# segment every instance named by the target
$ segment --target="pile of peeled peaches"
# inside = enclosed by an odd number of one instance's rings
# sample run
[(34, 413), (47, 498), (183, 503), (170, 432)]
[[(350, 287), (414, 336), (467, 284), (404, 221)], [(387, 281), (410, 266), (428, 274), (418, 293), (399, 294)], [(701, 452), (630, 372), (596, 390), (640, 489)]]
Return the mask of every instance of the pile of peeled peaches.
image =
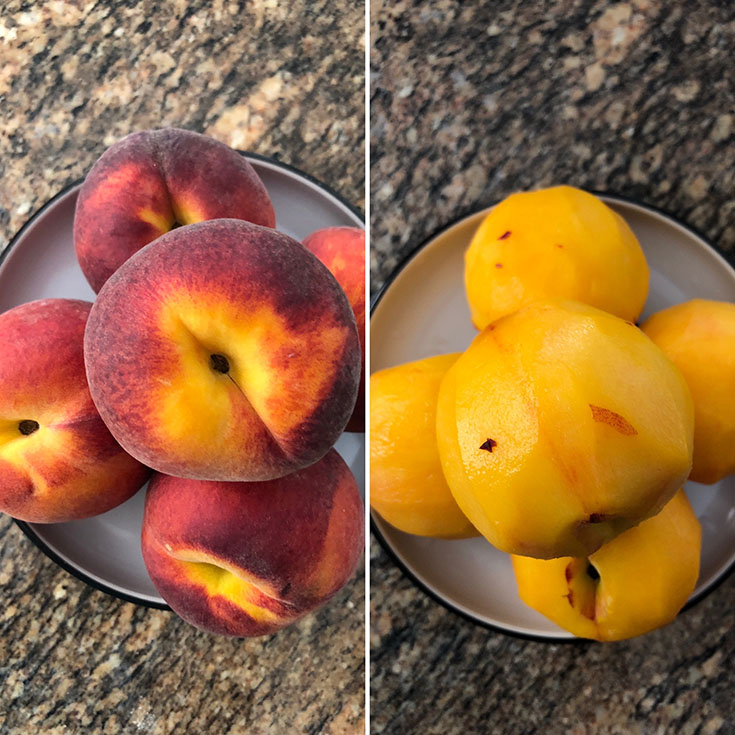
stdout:
[(735, 304), (697, 299), (663, 310), (636, 326), (648, 294), (649, 270), (642, 249), (627, 222), (594, 195), (566, 186), (512, 195), (491, 210), (474, 235), (465, 255), (465, 288), (473, 323), (481, 331), (463, 354), (440, 355), (376, 372), (371, 377), (371, 506), (386, 522), (407, 533), (444, 539), (461, 539), (480, 535), (511, 558), (520, 597), (528, 605), (576, 636), (607, 641), (631, 638), (670, 623), (693, 593), (699, 573), (702, 529), (681, 486), (689, 479), (710, 484), (735, 471)]
[(256, 636), (276, 631), (327, 601), (353, 574), (363, 550), (363, 505), (354, 476), (332, 446), (344, 430), (363, 431), (364, 232), (351, 228), (330, 228), (313, 233), (302, 244), (276, 230), (275, 213), (266, 188), (248, 161), (224, 143), (178, 128), (134, 133), (110, 147), (92, 168), (79, 191), (74, 220), (74, 244), (82, 271), (98, 296), (95, 302), (50, 298), (18, 306), (0, 315), (0, 511), (33, 523), (63, 522), (101, 514), (127, 500), (149, 480), (142, 530), (142, 552), (151, 580), (171, 608), (187, 621), (207, 631), (237, 636)]

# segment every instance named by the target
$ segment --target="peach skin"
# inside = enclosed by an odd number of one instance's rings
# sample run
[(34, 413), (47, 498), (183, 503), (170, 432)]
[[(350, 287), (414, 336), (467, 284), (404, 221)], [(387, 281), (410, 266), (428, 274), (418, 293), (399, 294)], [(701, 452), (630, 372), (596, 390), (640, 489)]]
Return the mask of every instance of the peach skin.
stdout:
[(699, 572), (701, 544), (701, 528), (684, 492), (680, 490), (658, 514), (623, 533), (587, 558), (564, 558), (542, 560), (513, 555), (512, 560), (520, 597), (528, 605), (576, 636), (604, 641), (622, 640), (646, 633), (670, 623), (685, 604), (695, 587)]
[(91, 306), (88, 302), (64, 299), (46, 299), (18, 306), (0, 315), (0, 510), (22, 520), (37, 523), (63, 522), (104, 513), (130, 498), (147, 479), (150, 470), (125, 453), (105, 427), (91, 399), (85, 375), (83, 352), (83, 336)]
[(85, 336), (86, 367), (92, 396), (108, 428), (126, 450), (152, 468), (167, 474), (203, 480), (265, 480), (279, 477), (318, 461), (342, 433), (354, 408), (360, 372), (360, 347), (354, 316), (345, 295), (329, 271), (298, 242), (274, 230), (237, 220), (215, 220), (179, 228), (133, 256), (105, 284), (92, 310)]
[(144, 246), (175, 227), (218, 218), (237, 218), (269, 227), (275, 227), (275, 215), (268, 193), (254, 169), (246, 159), (223, 143), (188, 130), (165, 128), (131, 134), (111, 146), (92, 167), (81, 188), (76, 207), (74, 226), (74, 240), (79, 263), (92, 288), (98, 293), (104, 283), (127, 259)]
[(436, 442), (436, 405), (441, 380), (460, 355), (456, 353), (424, 359), (379, 371), (371, 375), (370, 406), (371, 435), (370, 450), (370, 502), (373, 509), (399, 530), (416, 535), (445, 538), (467, 538), (479, 534), (459, 508), (444, 478)]
[(142, 534), (142, 550), (147, 569), (157, 589), (173, 610), (189, 623), (210, 632), (234, 636), (257, 636), (273, 633), (325, 603), (350, 579), (364, 550), (364, 515), (362, 501), (350, 470), (333, 449), (322, 460), (308, 468), (276, 480), (255, 483), (207, 482), (155, 475), (147, 493)]
[(735, 472), (735, 303), (696, 299), (663, 310), (650, 317), (641, 328), (667, 355), (682, 372), (692, 394), (694, 406), (694, 444), (693, 465), (690, 477), (694, 481), (711, 484)]
[(594, 308), (573, 302), (538, 302), (487, 326), (447, 373), (440, 387), (437, 411), (437, 440), (444, 473), (456, 501), (469, 520), (493, 545), (506, 552), (541, 558), (586, 556), (628, 528), (657, 513), (683, 484), (690, 471), (692, 455), (693, 411), (690, 394), (679, 370), (636, 326)]
[(314, 232), (303, 241), (303, 245), (318, 258), (331, 272), (344, 291), (355, 315), (361, 347), (362, 363), (359, 391), (355, 409), (345, 429), (350, 432), (364, 432), (365, 422), (365, 281), (365, 234), (363, 230), (351, 227), (331, 227)]
[(465, 257), (465, 286), (473, 323), (480, 330), (496, 319), (535, 301), (545, 299), (569, 299), (589, 304), (627, 320), (636, 321), (644, 306), (649, 288), (649, 269), (637, 239), (625, 221), (602, 201), (590, 193), (568, 186), (558, 186), (537, 191), (513, 194), (493, 208), (475, 233)]

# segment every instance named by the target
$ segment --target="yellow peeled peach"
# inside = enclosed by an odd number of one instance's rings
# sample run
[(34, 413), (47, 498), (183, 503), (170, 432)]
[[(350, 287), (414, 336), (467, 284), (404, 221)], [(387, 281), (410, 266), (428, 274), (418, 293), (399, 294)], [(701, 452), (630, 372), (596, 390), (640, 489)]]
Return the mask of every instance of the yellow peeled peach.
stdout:
[(640, 328), (660, 347), (682, 372), (691, 392), (694, 405), (694, 446), (693, 465), (690, 477), (697, 482), (714, 483), (735, 471), (735, 304), (710, 300), (696, 299), (666, 309), (653, 315)]
[(540, 558), (589, 555), (617, 535), (658, 512), (684, 482), (691, 468), (693, 423), (692, 401), (682, 375), (666, 356), (635, 326), (595, 308), (573, 302), (538, 302), (488, 326), (447, 373), (440, 388), (437, 410), (437, 440), (444, 474), (458, 506), (482, 535), (502, 551)]
[(563, 558), (543, 560), (515, 555), (512, 560), (520, 597), (528, 605), (576, 636), (604, 641), (621, 640), (637, 636), (668, 624), (674, 619), (695, 588), (699, 572), (701, 541), (701, 527), (684, 493), (681, 489), (659, 514), (626, 531), (587, 558)]
[(465, 286), (473, 323), (480, 330), (496, 319), (535, 301), (545, 299), (571, 299), (594, 306), (627, 320), (636, 321), (644, 306), (649, 288), (649, 271), (644, 255), (634, 234), (624, 219), (593, 194), (568, 186), (559, 186), (538, 191), (515, 193), (498, 204), (486, 217), (474, 235), (465, 257)]
[(389, 523), (402, 531), (416, 535), (447, 538), (464, 538), (478, 535), (476, 531), (457, 506), (443, 476), (436, 441), (436, 401), (441, 380), (459, 354), (450, 354), (425, 359), (376, 372), (371, 376), (370, 393), (371, 440), (370, 445), (370, 504)]

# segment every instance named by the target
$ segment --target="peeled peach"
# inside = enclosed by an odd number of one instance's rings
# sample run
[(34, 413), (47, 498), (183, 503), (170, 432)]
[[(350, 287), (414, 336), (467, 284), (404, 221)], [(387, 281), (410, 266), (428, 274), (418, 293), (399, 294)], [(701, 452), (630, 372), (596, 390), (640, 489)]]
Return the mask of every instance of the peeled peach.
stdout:
[(155, 474), (147, 492), (142, 534), (143, 557), (154, 585), (173, 610), (188, 622), (207, 631), (234, 636), (260, 636), (279, 630), (326, 602), (350, 579), (364, 550), (364, 517), (362, 501), (354, 478), (341, 457), (332, 449), (323, 459), (308, 468), (279, 479), (258, 483), (206, 482)]
[(104, 422), (125, 449), (152, 468), (174, 476), (213, 480), (264, 480), (279, 477), (309, 465), (323, 457), (343, 431), (354, 408), (360, 373), (360, 346), (354, 316), (345, 295), (329, 271), (298, 242), (274, 230), (233, 219), (210, 221), (175, 229), (132, 257), (105, 284), (92, 310), (85, 338), (86, 365), (91, 393)]
[(646, 633), (672, 622), (695, 588), (699, 572), (701, 541), (701, 528), (684, 492), (680, 490), (658, 514), (621, 534), (587, 558), (563, 558), (543, 560), (515, 555), (512, 560), (520, 597), (528, 605), (576, 636), (604, 641), (622, 640)]
[(347, 432), (364, 432), (365, 422), (365, 297), (365, 231), (352, 227), (331, 227), (314, 232), (303, 241), (303, 245), (318, 258), (328, 268), (344, 291), (353, 310), (357, 325), (361, 348), (362, 362), (359, 391), (354, 411), (346, 427)]
[(594, 308), (573, 302), (538, 302), (488, 326), (447, 373), (440, 388), (437, 412), (437, 440), (445, 477), (462, 512), (489, 541), (503, 551), (541, 558), (588, 555), (622, 532), (657, 513), (682, 485), (692, 466), (693, 409), (689, 392), (680, 371), (636, 326)]
[(76, 206), (74, 226), (74, 240), (79, 263), (91, 286), (97, 292), (117, 268), (142, 247), (178, 226), (219, 218), (237, 218), (270, 227), (275, 227), (275, 215), (268, 193), (254, 169), (244, 157), (223, 143), (192, 131), (172, 128), (134, 132), (111, 146), (92, 167), (81, 188)]
[(425, 359), (379, 371), (371, 375), (370, 406), (371, 435), (370, 450), (370, 504), (385, 520), (402, 531), (418, 535), (446, 538), (464, 538), (477, 535), (477, 532), (458, 507), (444, 478), (436, 442), (436, 403), (441, 380), (460, 355), (450, 354)]
[(84, 332), (92, 305), (88, 302), (68, 299), (45, 299), (18, 306), (0, 315), (0, 510), (22, 520), (37, 523), (65, 522), (104, 513), (130, 498), (147, 479), (151, 471), (124, 452), (105, 426), (93, 403), (86, 380), (83, 349)]
[(703, 483), (713, 483), (735, 472), (735, 304), (710, 300), (696, 299), (666, 309), (651, 316), (641, 328), (667, 355), (682, 372), (691, 392), (694, 405), (694, 449), (691, 479)]
[(539, 299), (570, 299), (591, 305), (634, 322), (642, 311), (648, 294), (649, 270), (643, 253), (633, 232), (620, 216), (594, 195), (569, 186), (559, 186), (538, 191), (513, 194), (494, 207), (476, 231), (465, 257), (465, 287), (473, 322), (479, 330), (497, 319)]

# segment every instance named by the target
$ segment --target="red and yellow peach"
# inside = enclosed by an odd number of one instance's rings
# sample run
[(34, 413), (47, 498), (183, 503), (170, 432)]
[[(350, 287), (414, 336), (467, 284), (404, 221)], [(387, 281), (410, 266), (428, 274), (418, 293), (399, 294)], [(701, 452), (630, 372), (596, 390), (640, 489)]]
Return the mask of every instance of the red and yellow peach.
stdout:
[(321, 461), (305, 469), (276, 480), (255, 483), (207, 482), (155, 475), (148, 489), (142, 532), (142, 550), (147, 569), (157, 589), (173, 610), (188, 622), (207, 631), (234, 636), (258, 636), (275, 632), (323, 604), (351, 578), (362, 554), (364, 543), (364, 509), (353, 475), (333, 449)]
[(83, 336), (91, 306), (88, 302), (64, 299), (49, 299), (27, 303), (0, 315), (0, 510), (25, 521), (40, 523), (61, 522), (93, 516), (109, 510), (131, 497), (145, 481), (151, 471), (123, 451), (103, 423), (92, 401), (86, 381), (83, 351)]
[(353, 310), (356, 321), (361, 344), (362, 366), (358, 396), (354, 411), (346, 428), (349, 432), (363, 432), (365, 425), (365, 286), (365, 234), (363, 230), (351, 227), (331, 227), (314, 232), (303, 241), (303, 245), (318, 258), (328, 268), (344, 291)]
[(309, 465), (321, 458), (341, 435), (354, 408), (360, 371), (359, 341), (354, 316), (345, 295), (326, 267), (296, 241), (274, 230), (237, 220), (217, 220), (178, 228), (134, 256), (108, 280), (92, 310), (85, 340), (87, 372), (93, 399), (110, 431), (133, 456), (162, 473), (195, 479), (241, 481), (274, 479)]
[(252, 166), (239, 154), (224, 144), (206, 136), (186, 130), (168, 128), (131, 134), (111, 146), (92, 167), (80, 191), (75, 213), (74, 238), (79, 263), (92, 288), (98, 292), (104, 283), (127, 259), (144, 246), (177, 226), (218, 218), (236, 218), (269, 227), (275, 227), (275, 215), (266, 189)]

